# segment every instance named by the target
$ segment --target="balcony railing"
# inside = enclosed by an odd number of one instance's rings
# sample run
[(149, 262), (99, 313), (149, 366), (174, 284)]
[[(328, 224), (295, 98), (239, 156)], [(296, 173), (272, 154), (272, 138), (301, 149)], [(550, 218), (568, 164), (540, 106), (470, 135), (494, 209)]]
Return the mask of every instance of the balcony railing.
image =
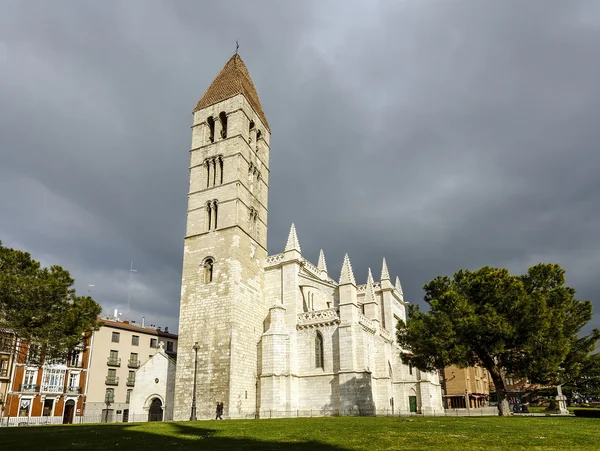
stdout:
[(63, 393), (64, 391), (64, 386), (60, 385), (42, 385), (41, 388), (41, 392), (46, 393)]
[(135, 379), (132, 379), (128, 378), (126, 382), (126, 385), (132, 387), (135, 385)]
[(106, 395), (105, 398), (104, 403), (114, 403), (114, 395)]
[(76, 394), (81, 394), (82, 391), (80, 386), (69, 386), (65, 388), (65, 393)]
[(1, 368), (0, 371), (0, 377), (4, 377), (4, 378), (8, 377), (8, 368)]
[(131, 368), (139, 368), (140, 366), (140, 361), (136, 359), (137, 360), (131, 360), (131, 358), (128, 362), (128, 367)]
[(21, 384), (19, 390), (21, 392), (38, 392), (40, 387), (39, 385), (35, 384)]
[(121, 358), (116, 358), (108, 357), (107, 360), (107, 365), (109, 366), (113, 366), (120, 367), (121, 363)]
[(119, 378), (115, 376), (106, 376), (106, 385), (118, 385), (118, 382)]

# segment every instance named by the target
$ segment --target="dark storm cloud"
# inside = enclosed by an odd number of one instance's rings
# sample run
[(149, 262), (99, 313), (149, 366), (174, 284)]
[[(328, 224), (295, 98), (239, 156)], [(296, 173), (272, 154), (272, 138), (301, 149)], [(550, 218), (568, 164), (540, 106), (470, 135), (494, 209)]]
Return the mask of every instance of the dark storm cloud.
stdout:
[[(505, 266), (519, 273), (538, 260), (562, 263), (581, 298), (596, 299), (600, 286), (595, 273), (600, 261), (598, 155), (600, 103), (600, 9), (597, 2), (426, 1), (424, 2), (3, 2), (0, 10), (0, 237), (6, 244), (26, 249), (45, 263), (59, 263), (72, 270), (81, 291), (93, 283), (92, 293), (109, 312), (116, 307), (126, 310), (129, 286), (132, 296), (130, 317), (173, 327), (177, 323), (192, 108), (240, 41), (240, 52), (250, 70), (273, 131), (269, 207), (269, 253), (281, 252), (291, 222), (295, 222), (305, 255), (316, 263), (319, 248), (324, 248), (331, 273), (337, 277), (344, 252), (349, 252), (359, 284), (371, 266), (377, 278), (385, 255), (392, 273), (401, 277), (408, 301), (420, 302), (423, 284), (438, 274), (451, 274), (460, 267)], [(130, 284), (128, 270), (132, 257), (137, 270)]]

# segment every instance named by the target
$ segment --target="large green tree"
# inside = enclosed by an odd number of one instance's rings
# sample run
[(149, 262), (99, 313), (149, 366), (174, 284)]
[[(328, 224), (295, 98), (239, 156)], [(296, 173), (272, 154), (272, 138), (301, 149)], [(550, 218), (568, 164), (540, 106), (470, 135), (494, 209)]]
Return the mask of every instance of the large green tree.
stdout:
[(410, 304), (406, 323), (399, 323), (397, 333), (398, 342), (406, 352), (402, 355), (403, 361), (427, 372), (453, 364), (464, 367), (478, 365), (485, 367), (491, 375), (498, 397), (499, 415), (508, 415), (509, 409), (504, 381), (504, 372), (517, 377), (527, 377), (533, 383), (558, 384), (574, 377), (581, 369), (582, 362), (594, 348), (600, 336), (600, 331), (594, 329), (590, 335), (581, 338), (578, 334), (592, 316), (592, 303), (575, 299), (575, 290), (565, 285), (565, 272), (558, 264), (540, 264), (530, 267), (525, 275), (511, 275), (507, 269), (484, 267), (476, 271), (460, 270), (451, 278), (446, 276), (438, 277), (424, 286), (426, 302), (430, 310), (425, 312)]
[(0, 329), (9, 330), (16, 338), (28, 343), (38, 350), (37, 355), (30, 353), (29, 360), (39, 364), (43, 358), (47, 361), (62, 360), (81, 342), (84, 334), (97, 327), (97, 318), (102, 309), (90, 296), (77, 296), (73, 287), (74, 281), (68, 271), (57, 265), (46, 268), (32, 258), (29, 253), (2, 246), (0, 241)]

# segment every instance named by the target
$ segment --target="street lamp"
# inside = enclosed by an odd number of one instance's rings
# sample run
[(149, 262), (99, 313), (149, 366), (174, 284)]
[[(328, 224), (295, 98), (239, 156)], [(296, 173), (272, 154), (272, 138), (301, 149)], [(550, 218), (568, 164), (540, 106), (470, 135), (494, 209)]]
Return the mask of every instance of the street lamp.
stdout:
[(199, 346), (197, 341), (192, 349), (195, 351), (194, 374), (193, 389), (193, 393), (191, 410), (191, 414), (190, 421), (197, 421), (196, 410), (196, 392), (197, 370), (197, 366), (198, 360), (197, 358)]

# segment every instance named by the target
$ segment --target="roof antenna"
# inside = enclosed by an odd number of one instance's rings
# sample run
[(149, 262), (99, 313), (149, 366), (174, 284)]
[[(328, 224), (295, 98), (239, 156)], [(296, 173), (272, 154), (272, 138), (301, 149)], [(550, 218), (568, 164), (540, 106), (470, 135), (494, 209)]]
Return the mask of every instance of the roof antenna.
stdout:
[(236, 39), (236, 49), (235, 54), (238, 54), (239, 44), (238, 39)]

